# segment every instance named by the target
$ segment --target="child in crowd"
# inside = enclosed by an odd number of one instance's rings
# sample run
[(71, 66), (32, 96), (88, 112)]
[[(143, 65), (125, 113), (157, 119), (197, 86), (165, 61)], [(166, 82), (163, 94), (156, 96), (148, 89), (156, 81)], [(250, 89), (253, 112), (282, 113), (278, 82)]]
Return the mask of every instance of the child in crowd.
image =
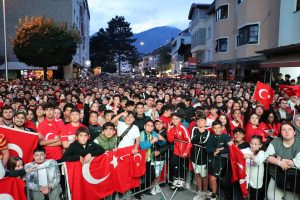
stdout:
[(192, 146), (190, 138), (190, 135), (185, 127), (181, 124), (181, 120), (180, 116), (176, 113), (172, 113), (172, 121), (170, 125), (168, 127), (167, 136), (168, 142), (173, 143), (174, 141), (174, 149), (172, 158), (171, 163), (171, 169), (173, 172), (174, 179), (173, 184), (170, 188), (174, 189), (177, 187), (183, 187), (185, 184), (184, 179), (186, 174), (186, 170), (188, 165), (188, 159), (190, 152), (190, 150)]
[[(156, 193), (161, 193), (161, 191), (157, 184), (158, 184), (160, 179), (161, 173), (165, 164), (166, 156), (166, 154), (170, 146), (170, 144), (166, 141), (166, 145), (162, 146), (158, 145), (160, 144), (155, 143), (154, 148), (155, 151), (153, 152), (154, 156), (153, 161), (155, 172), (156, 179), (153, 181), (153, 185), (156, 185), (155, 190)], [(167, 136), (166, 133), (166, 129), (165, 131), (164, 125), (161, 119), (159, 118), (158, 117), (155, 121), (155, 130), (160, 137), (166, 140)]]
[(238, 146), (239, 149), (244, 149), (249, 147), (249, 144), (248, 143), (244, 141), (245, 134), (245, 130), (241, 128), (235, 128), (233, 131), (233, 143), (237, 146)]
[[(147, 187), (150, 186), (149, 183), (151, 184), (154, 180), (155, 178), (155, 174), (154, 165), (152, 165), (153, 161), (153, 152), (155, 151), (154, 146), (156, 143), (160, 146), (164, 146), (166, 144), (166, 140), (162, 136), (157, 134), (154, 130), (154, 123), (150, 118), (149, 120), (145, 122), (144, 129), (145, 130), (141, 132), (140, 137), (140, 146), (141, 150), (146, 149), (146, 177), (144, 181), (147, 181), (143, 185)], [(151, 194), (155, 195), (156, 194), (156, 190), (154, 187), (151, 191)]]
[(206, 126), (207, 122), (206, 120), (206, 116), (202, 114), (196, 117), (196, 124), (197, 126), (192, 129), (191, 137), (191, 141), (193, 145), (192, 149), (191, 150), (191, 155), (190, 159), (191, 159), (194, 171), (196, 175), (196, 179), (197, 187), (198, 194), (192, 199), (194, 200), (200, 200), (205, 197), (205, 195), (207, 192), (208, 185), (207, 184), (207, 160), (206, 141), (207, 143), (209, 136), (210, 138), (210, 131), (206, 130)]
[(66, 150), (60, 162), (69, 161), (79, 161), (82, 163), (89, 163), (93, 157), (103, 154), (105, 151), (102, 147), (93, 142), (94, 141), (89, 140), (90, 134), (88, 129), (83, 127), (79, 127), (76, 131), (76, 139)]
[(207, 199), (210, 200), (217, 200), (218, 198), (217, 192), (218, 186), (217, 179), (221, 177), (223, 169), (226, 167), (226, 160), (221, 157), (222, 154), (227, 154), (228, 152), (228, 144), (231, 140), (230, 136), (225, 134), (222, 134), (222, 122), (218, 120), (217, 120), (212, 123), (212, 128), (215, 134), (211, 135), (208, 139), (207, 144), (208, 162), (209, 182), (212, 193), (207, 194)]
[(10, 157), (7, 164), (7, 170), (5, 174), (5, 176), (12, 177), (21, 177), (25, 176), (26, 173), (31, 173), (34, 169), (35, 171), (36, 167), (29, 168), (25, 170), (24, 167), (24, 161), (19, 157), (18, 157), (12, 156), (14, 157)]
[(250, 141), (250, 147), (241, 150), (243, 153), (246, 160), (246, 172), (247, 176), (246, 179), (248, 184), (248, 188), (250, 185), (250, 195), (249, 200), (263, 199), (262, 188), (263, 184), (264, 172), (264, 164), (265, 156), (264, 151), (261, 150), (261, 149), (263, 145), (262, 137), (261, 136), (253, 135)]
[(102, 134), (99, 135), (94, 141), (95, 143), (100, 145), (105, 151), (109, 151), (115, 149), (116, 149), (117, 145), (117, 138), (115, 129), (115, 125), (114, 124), (110, 122), (106, 122), (103, 126), (103, 129)]
[(30, 195), (30, 199), (37, 200), (43, 200), (47, 198), (50, 200), (55, 200), (59, 199), (62, 191), (60, 184), (60, 173), (59, 169), (55, 160), (46, 159), (46, 153), (45, 149), (41, 147), (37, 147), (33, 152), (33, 157), (34, 161), (25, 165), (25, 170), (35, 168), (37, 169), (26, 174), (26, 180)]
[(265, 143), (266, 139), (264, 136), (266, 135), (262, 129), (258, 127), (259, 125), (259, 116), (257, 114), (253, 113), (250, 117), (249, 121), (246, 127), (246, 132), (245, 141), (249, 143), (253, 135), (258, 135), (262, 136), (263, 141), (264, 141)]

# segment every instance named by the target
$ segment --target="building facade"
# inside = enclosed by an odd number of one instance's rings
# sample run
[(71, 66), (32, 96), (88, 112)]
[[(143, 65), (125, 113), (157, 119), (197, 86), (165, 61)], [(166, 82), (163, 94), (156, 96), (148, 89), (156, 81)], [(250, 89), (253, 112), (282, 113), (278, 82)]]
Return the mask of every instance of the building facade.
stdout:
[(171, 45), (172, 65), (172, 70), (175, 74), (179, 72), (180, 72), (181, 68), (183, 67), (187, 67), (188, 56), (191, 56), (186, 52), (191, 52), (191, 35), (189, 31), (189, 29), (185, 29), (185, 30), (179, 33), (176, 38), (172, 41)]
[[(206, 15), (202, 16), (206, 32), (201, 35), (206, 37), (205, 47), (205, 55), (200, 61), (199, 70), (209, 68), (215, 71), (215, 73), (225, 79), (239, 78), (243, 79), (247, 78), (253, 80), (253, 78), (263, 78), (264, 72), (260, 67), (260, 64), (266, 57), (256, 52), (260, 50), (277, 47), (278, 43), (280, 0), (221, 0), (215, 0), (206, 10)], [(191, 24), (195, 24), (194, 19), (190, 17), (191, 11), (196, 5), (192, 4), (188, 18), (192, 20)], [(203, 27), (194, 27), (193, 32), (201, 31)], [(192, 41), (192, 51), (193, 49), (193, 39)]]
[[(71, 29), (74, 25), (79, 32), (81, 37), (81, 42), (78, 47), (76, 54), (74, 55), (72, 63), (64, 68), (64, 74), (67, 79), (78, 77), (81, 67), (85, 67), (87, 62), (89, 59), (89, 29), (90, 31), (89, 23), (90, 17), (88, 4), (87, 0), (66, 0), (62, 1), (52, 0), (11, 0), (6, 2), (6, 21), (7, 43), (7, 52), (8, 62), (9, 78), (14, 78), (21, 75), (30, 74), (36, 75), (43, 73), (42, 69), (38, 69), (30, 66), (26, 66), (24, 63), (20, 63), (14, 54), (10, 41), (10, 39), (15, 37), (15, 27), (18, 25), (19, 19), (23, 19), (27, 16), (31, 17), (34, 16), (43, 16), (47, 19), (51, 18), (55, 21), (65, 24), (68, 29)], [(4, 57), (4, 41), (3, 30), (0, 33), (0, 56)], [(3, 23), (2, 2), (0, 5), (0, 27), (3, 28)], [(0, 76), (5, 74), (5, 64), (1, 62), (0, 69)], [(50, 68), (49, 74), (53, 72), (52, 70), (58, 69), (54, 66)]]

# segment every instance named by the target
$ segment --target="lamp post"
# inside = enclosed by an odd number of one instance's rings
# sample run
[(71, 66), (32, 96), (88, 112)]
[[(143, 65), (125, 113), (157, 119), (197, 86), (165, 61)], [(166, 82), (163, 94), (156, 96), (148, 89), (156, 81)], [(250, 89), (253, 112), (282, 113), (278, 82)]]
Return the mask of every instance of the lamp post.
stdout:
[(5, 0), (1, 1), (3, 2), (3, 23), (4, 39), (4, 44), (5, 60), (5, 73), (6, 81), (8, 81), (8, 70), (7, 55), (7, 48), (6, 33), (6, 15)]

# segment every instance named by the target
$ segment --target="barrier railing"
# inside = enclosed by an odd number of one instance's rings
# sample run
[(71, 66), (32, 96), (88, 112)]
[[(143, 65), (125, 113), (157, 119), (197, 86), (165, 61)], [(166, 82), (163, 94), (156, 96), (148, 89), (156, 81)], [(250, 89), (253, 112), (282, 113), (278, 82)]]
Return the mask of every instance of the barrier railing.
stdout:
[[(259, 165), (248, 158), (246, 162), (246, 172), (247, 176), (246, 179), (239, 182), (232, 183), (230, 180), (232, 175), (232, 171), (228, 153), (218, 156), (214, 159), (206, 154), (206, 148), (202, 146), (193, 144), (189, 157), (184, 159), (178, 159), (177, 165), (170, 160), (171, 166), (173, 163), (173, 170), (177, 166), (180, 168), (174, 171), (179, 174), (174, 178), (179, 177), (180, 183), (176, 186), (171, 199), (174, 198), (178, 189), (183, 188), (195, 193), (195, 199), (204, 199), (212, 194), (212, 188), (216, 186), (211, 184), (213, 181), (209, 175), (213, 175), (216, 177), (217, 190), (217, 196), (227, 199), (239, 200), (244, 199), (240, 186), (243, 181), (246, 181), (247, 185), (247, 189), (249, 194), (247, 199), (259, 200), (263, 199), (274, 200), (285, 199), (290, 200), (300, 200), (300, 170), (293, 167), (284, 171), (279, 167), (265, 161)], [(186, 142), (176, 140), (174, 143), (186, 144)], [(172, 183), (176, 185), (176, 180), (170, 183)]]
[(27, 173), (25, 177), (26, 187), (26, 192), (27, 198), (28, 200), (45, 199), (46, 196), (49, 200), (54, 199), (70, 199), (67, 186), (66, 180), (64, 174), (62, 173), (62, 169), (63, 163), (55, 164), (52, 163), (48, 165), (46, 164), (39, 165), (43, 167), (38, 167), (30, 172)]
[[(171, 187), (174, 191), (170, 199), (175, 199), (177, 193), (182, 188), (195, 193), (195, 200), (199, 199), (203, 199), (211, 194), (212, 188), (216, 186), (211, 184), (213, 181), (209, 179), (209, 174), (216, 176), (217, 188), (216, 192), (219, 197), (235, 200), (241, 200), (243, 197), (239, 182), (231, 183), (232, 170), (230, 164), (228, 154), (224, 154), (216, 159), (211, 159), (206, 152), (206, 148), (202, 146), (193, 144), (189, 157), (185, 158), (181, 158), (173, 154), (173, 150), (168, 147), (160, 155), (154, 148), (148, 157), (146, 165), (146, 174), (141, 177), (141, 186), (123, 194), (114, 194), (105, 198), (106, 200), (113, 199), (122, 199), (142, 194), (146, 192), (153, 194), (160, 194), (163, 199), (167, 199), (165, 194), (160, 184), (171, 183)], [(248, 185), (247, 189), (249, 193), (248, 199), (259, 200), (263, 199), (274, 200), (284, 199), (289, 200), (300, 200), (300, 170), (295, 168), (284, 171), (280, 168), (272, 164), (265, 162), (259, 166), (250, 160), (247, 164), (246, 168), (247, 176), (246, 181)], [(48, 196), (48, 199), (71, 199), (70, 192), (65, 179), (64, 170), (61, 170), (62, 163), (38, 168), (27, 174), (25, 178), (26, 182), (27, 200), (33, 200)], [(186, 142), (180, 141), (174, 141), (183, 144)]]

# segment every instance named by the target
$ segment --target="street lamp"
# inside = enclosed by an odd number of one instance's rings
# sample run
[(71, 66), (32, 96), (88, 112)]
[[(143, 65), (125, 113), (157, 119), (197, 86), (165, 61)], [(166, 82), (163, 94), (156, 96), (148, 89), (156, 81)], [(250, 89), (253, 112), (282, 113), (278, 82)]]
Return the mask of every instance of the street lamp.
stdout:
[(6, 33), (6, 14), (5, 9), (6, 11), (5, 4), (5, 0), (1, 1), (3, 2), (3, 22), (4, 38), (4, 44), (5, 60), (5, 73), (6, 81), (8, 81), (8, 70), (7, 55), (7, 48)]
[(90, 60), (86, 60), (85, 63), (86, 67), (90, 67), (91, 65), (91, 61)]

